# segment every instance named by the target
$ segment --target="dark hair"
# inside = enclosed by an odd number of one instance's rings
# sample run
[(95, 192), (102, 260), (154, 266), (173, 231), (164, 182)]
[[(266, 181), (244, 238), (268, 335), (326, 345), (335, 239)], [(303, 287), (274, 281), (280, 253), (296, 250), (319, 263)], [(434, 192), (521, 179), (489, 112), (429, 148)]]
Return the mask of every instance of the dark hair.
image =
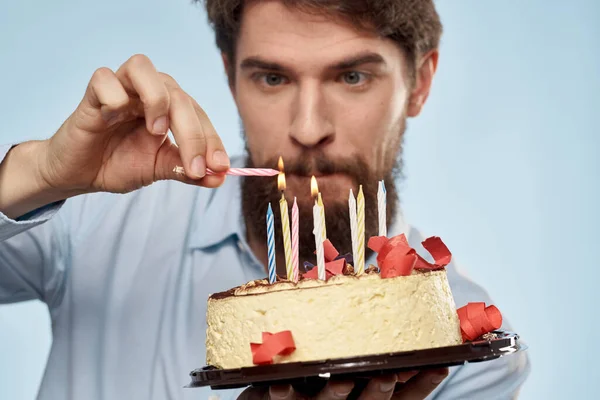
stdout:
[[(429, 51), (438, 47), (442, 31), (442, 25), (434, 4), (434, 0), (281, 0), (286, 6), (298, 8), (308, 12), (324, 13), (347, 21), (358, 27), (370, 29), (376, 31), (380, 36), (389, 38), (397, 43), (406, 56), (411, 76), (418, 58)], [(215, 31), (217, 47), (229, 58), (231, 66), (235, 64), (235, 50), (240, 24), (240, 19), (244, 3), (251, 0), (193, 0), (197, 2), (205, 2), (209, 22)]]

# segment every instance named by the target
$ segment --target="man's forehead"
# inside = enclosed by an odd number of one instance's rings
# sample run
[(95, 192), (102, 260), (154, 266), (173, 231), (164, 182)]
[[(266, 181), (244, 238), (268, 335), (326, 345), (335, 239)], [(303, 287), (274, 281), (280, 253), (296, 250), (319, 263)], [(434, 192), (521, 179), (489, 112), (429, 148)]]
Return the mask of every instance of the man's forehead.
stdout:
[(264, 2), (249, 2), (243, 13), (242, 22), (236, 50), (238, 60), (242, 60), (248, 57), (256, 57), (276, 62), (287, 62), (298, 63), (311, 61), (329, 65), (350, 58), (354, 55), (369, 52), (383, 54), (390, 51), (389, 46), (393, 46), (382, 39), (373, 32), (357, 28), (351, 24), (324, 14), (308, 13), (298, 9), (287, 7), (279, 1), (272, 0)]

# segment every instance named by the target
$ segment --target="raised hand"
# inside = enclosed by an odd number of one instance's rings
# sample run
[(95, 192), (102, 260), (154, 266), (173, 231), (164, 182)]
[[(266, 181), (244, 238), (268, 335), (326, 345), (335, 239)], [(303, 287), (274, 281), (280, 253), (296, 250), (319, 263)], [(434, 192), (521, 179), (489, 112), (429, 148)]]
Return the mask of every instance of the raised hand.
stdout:
[[(69, 195), (99, 191), (124, 193), (132, 191), (159, 180), (173, 179), (209, 187), (216, 187), (223, 182), (224, 176), (205, 176), (207, 167), (219, 172), (228, 170), (229, 160), (222, 143), (205, 112), (169, 75), (158, 72), (150, 60), (142, 55), (134, 55), (115, 72), (107, 68), (100, 68), (93, 74), (81, 103), (53, 137), (49, 139), (38, 161), (40, 176), (46, 184)], [(177, 166), (183, 166), (186, 174), (178, 174), (172, 170)], [(167, 133), (170, 128), (177, 144), (171, 141)]]

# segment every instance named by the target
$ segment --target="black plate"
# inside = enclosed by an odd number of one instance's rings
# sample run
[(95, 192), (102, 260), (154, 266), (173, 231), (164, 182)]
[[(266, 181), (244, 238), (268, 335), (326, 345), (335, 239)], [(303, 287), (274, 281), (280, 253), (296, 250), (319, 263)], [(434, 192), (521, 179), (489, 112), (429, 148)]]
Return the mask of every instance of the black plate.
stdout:
[(460, 345), (428, 349), (340, 359), (331, 359), (319, 361), (284, 363), (222, 370), (209, 366), (190, 372), (192, 380), (188, 387), (201, 387), (210, 386), (213, 390), (239, 388), (249, 386), (263, 386), (286, 383), (291, 384), (299, 391), (305, 393), (314, 393), (324, 386), (328, 378), (345, 379), (357, 381), (366, 380), (370, 377), (384, 374), (391, 370), (399, 372), (409, 370), (448, 367), (471, 362), (488, 361), (526, 349), (525, 345), (519, 343), (519, 337), (516, 333), (496, 330), (490, 338), (464, 343)]

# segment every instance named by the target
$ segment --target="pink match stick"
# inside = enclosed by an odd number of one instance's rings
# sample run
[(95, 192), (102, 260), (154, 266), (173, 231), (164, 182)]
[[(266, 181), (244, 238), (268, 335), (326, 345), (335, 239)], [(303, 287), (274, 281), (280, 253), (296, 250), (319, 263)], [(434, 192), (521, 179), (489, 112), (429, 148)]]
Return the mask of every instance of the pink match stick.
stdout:
[[(215, 175), (222, 174), (236, 176), (274, 176), (279, 174), (279, 171), (273, 169), (265, 168), (231, 168), (224, 173), (218, 173), (211, 170), (207, 168), (206, 175)], [(173, 169), (173, 172), (180, 174), (186, 174), (182, 166), (178, 166)]]
[[(235, 176), (274, 176), (279, 174), (279, 171), (273, 169), (265, 168), (231, 168), (224, 174)], [(213, 171), (207, 168), (207, 175), (213, 175), (222, 174)]]

